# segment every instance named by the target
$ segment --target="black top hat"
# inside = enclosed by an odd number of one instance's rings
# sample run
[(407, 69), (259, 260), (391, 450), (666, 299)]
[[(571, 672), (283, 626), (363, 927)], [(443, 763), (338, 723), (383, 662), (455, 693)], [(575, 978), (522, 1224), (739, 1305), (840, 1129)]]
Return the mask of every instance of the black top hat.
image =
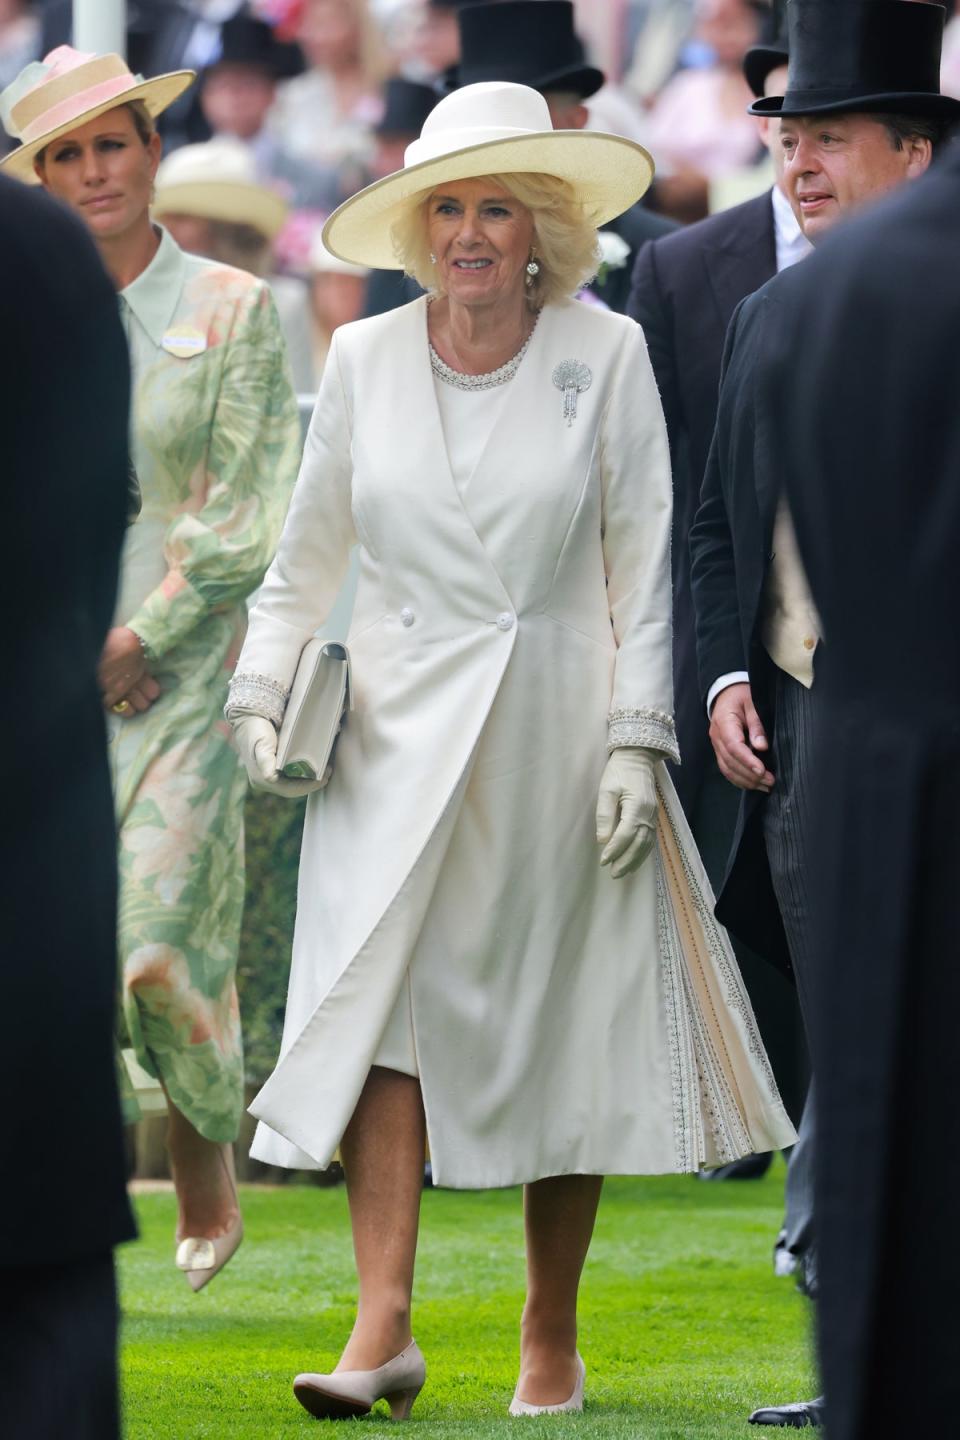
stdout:
[(789, 0), (787, 9), (790, 58), (786, 96), (758, 98), (749, 109), (756, 115), (795, 116), (843, 112), (896, 112), (953, 118), (960, 116), (960, 102), (941, 94), (939, 77), (945, 12), (941, 5), (906, 0)]
[(419, 136), (424, 123), (440, 96), (429, 86), (400, 77), (392, 77), (387, 80), (385, 90), (385, 107), (383, 117), (375, 127), (375, 133), (382, 135), (406, 135)]
[(763, 20), (758, 44), (750, 48), (743, 58), (743, 73), (755, 97), (762, 97), (767, 78), (771, 71), (787, 63), (789, 58), (786, 15), (786, 0), (773, 0), (772, 6), (767, 10)]
[(455, 74), (453, 88), (486, 81), (507, 81), (526, 85), (537, 90), (564, 90), (586, 99), (600, 89), (606, 79), (601, 71), (587, 64), (584, 48), (574, 29), (574, 12), (571, 0), (504, 0), (500, 3), (467, 5), (458, 12), (461, 41), (461, 60)]
[(219, 63), (246, 65), (262, 68), (277, 79), (288, 79), (300, 74), (305, 68), (304, 58), (298, 45), (277, 40), (272, 27), (264, 22), (242, 12), (222, 24), (220, 36), (220, 54), (205, 68), (209, 69)]

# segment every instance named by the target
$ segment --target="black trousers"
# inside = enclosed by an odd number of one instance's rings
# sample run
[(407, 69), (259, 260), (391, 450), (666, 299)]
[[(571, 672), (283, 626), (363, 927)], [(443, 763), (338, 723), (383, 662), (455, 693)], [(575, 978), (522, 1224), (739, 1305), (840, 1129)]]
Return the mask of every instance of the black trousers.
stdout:
[[(773, 762), (776, 784), (764, 804), (764, 836), (775, 894), (785, 929), (801, 1007), (806, 1021), (810, 1015), (812, 971), (809, 866), (813, 777), (811, 773), (815, 714), (813, 693), (784, 672), (778, 670), (773, 737)], [(816, 1113), (812, 1082), (798, 1142), (791, 1157), (787, 1193), (789, 1248), (803, 1257), (807, 1293), (817, 1294), (817, 1263), (814, 1239), (814, 1209), (816, 1130)]]
[(59, 1264), (30, 1263), (0, 1267), (0, 1432), (5, 1440), (117, 1440), (119, 1429), (117, 1366), (118, 1309), (112, 1251), (95, 1258)]

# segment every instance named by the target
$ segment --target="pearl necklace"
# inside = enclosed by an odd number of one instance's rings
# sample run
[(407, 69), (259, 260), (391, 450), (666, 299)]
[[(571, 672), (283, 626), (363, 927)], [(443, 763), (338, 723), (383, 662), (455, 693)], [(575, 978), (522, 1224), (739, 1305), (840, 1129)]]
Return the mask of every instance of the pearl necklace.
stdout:
[(463, 391), (483, 391), (495, 388), (510, 381), (515, 375), (528, 349), (534, 335), (540, 312), (536, 311), (533, 328), (521, 347), (515, 355), (496, 370), (476, 375), (471, 375), (455, 370), (444, 362), (435, 349), (432, 343), (428, 341), (431, 367), (433, 372), (441, 381)]

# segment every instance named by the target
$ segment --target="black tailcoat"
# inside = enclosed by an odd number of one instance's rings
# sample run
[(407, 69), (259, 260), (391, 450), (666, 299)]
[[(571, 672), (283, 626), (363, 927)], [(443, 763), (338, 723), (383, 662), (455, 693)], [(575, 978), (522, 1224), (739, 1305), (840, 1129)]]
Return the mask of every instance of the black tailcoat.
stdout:
[(53, 1265), (103, 1254), (134, 1231), (127, 1201), (114, 1046), (117, 967), (115, 931), (116, 843), (102, 710), (95, 671), (112, 613), (127, 504), (129, 379), (127, 351), (114, 292), (83, 225), (40, 191), (0, 176), (0, 433), (3, 447), (5, 555), (0, 574), (5, 659), (0, 778), (5, 820), (0, 829), (0, 1094), (4, 1095), (3, 1182), (0, 1186), (0, 1267)]
[(782, 294), (778, 346), (769, 356), (774, 448), (784, 459), (784, 476), (803, 558), (826, 636), (816, 673), (821, 729), (816, 761), (819, 806), (812, 870), (815, 972), (812, 1035), (819, 1104), (818, 1216), (821, 1350), (831, 1440), (954, 1434), (957, 1430), (960, 1263), (956, 1234), (960, 1157), (956, 1066), (960, 984), (956, 913), (960, 885), (960, 161), (954, 153), (880, 206), (837, 229), (797, 271)]
[[(690, 535), (691, 572), (702, 704), (712, 683), (727, 672), (748, 671), (754, 702), (769, 736), (773, 734), (774, 667), (760, 641), (761, 601), (770, 563), (772, 534), (784, 463), (773, 428), (768, 385), (769, 348), (777, 333), (779, 299), (799, 266), (780, 273), (738, 307), (731, 322), (726, 343), (715, 434), (709, 454), (699, 508)], [(726, 878), (718, 898), (716, 914), (735, 935), (785, 970), (790, 970), (789, 951), (772, 885), (762, 829), (762, 794), (742, 791), (738, 822)], [(776, 772), (775, 754), (770, 767)]]
[(673, 774), (678, 795), (692, 824), (705, 773), (716, 770), (697, 674), (693, 604), (691, 594), (689, 540), (715, 424), (724, 339), (735, 307), (776, 273), (776, 250), (772, 202), (769, 193), (643, 246), (636, 260), (628, 311), (644, 331), (665, 414), (671, 450), (674, 485), (673, 555), (674, 609), (674, 673), (677, 730), (682, 764)]

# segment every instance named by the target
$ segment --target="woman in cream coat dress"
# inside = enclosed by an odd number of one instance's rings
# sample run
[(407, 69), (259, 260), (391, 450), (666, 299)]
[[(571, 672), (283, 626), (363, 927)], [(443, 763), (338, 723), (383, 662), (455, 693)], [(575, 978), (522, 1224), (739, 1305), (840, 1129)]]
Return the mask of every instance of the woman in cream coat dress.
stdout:
[(316, 1415), (360, 1414), (381, 1394), (403, 1416), (423, 1381), (422, 1358), (410, 1338), (410, 1299), (425, 1132), (437, 1184), (470, 1189), (525, 1184), (529, 1277), (515, 1413), (581, 1406), (584, 1368), (576, 1349), (576, 1293), (604, 1174), (691, 1171), (793, 1139), (728, 943), (711, 918), (712, 899), (661, 761), (677, 757), (671, 712), (670, 479), (663, 418), (641, 332), (632, 321), (569, 300), (596, 262), (596, 226), (636, 201), (653, 175), (648, 155), (632, 142), (588, 132), (552, 132), (543, 98), (522, 86), (467, 86), (438, 104), (400, 171), (346, 203), (327, 223), (324, 242), (340, 257), (376, 268), (403, 263), (435, 292), (399, 310), (340, 328), (333, 340), (284, 537), (255, 609), (227, 706), (252, 780), (273, 789), (302, 789), (276, 772), (276, 732), (302, 648), (325, 619), (357, 545), (361, 572), (351, 634), (354, 698), (329, 784), (310, 799), (304, 835), (293, 966), (281, 1060), (251, 1109), (261, 1120), (253, 1154), (278, 1165), (325, 1167), (341, 1144), (361, 1287), (357, 1326), (334, 1374), (298, 1376), (296, 1395)]

